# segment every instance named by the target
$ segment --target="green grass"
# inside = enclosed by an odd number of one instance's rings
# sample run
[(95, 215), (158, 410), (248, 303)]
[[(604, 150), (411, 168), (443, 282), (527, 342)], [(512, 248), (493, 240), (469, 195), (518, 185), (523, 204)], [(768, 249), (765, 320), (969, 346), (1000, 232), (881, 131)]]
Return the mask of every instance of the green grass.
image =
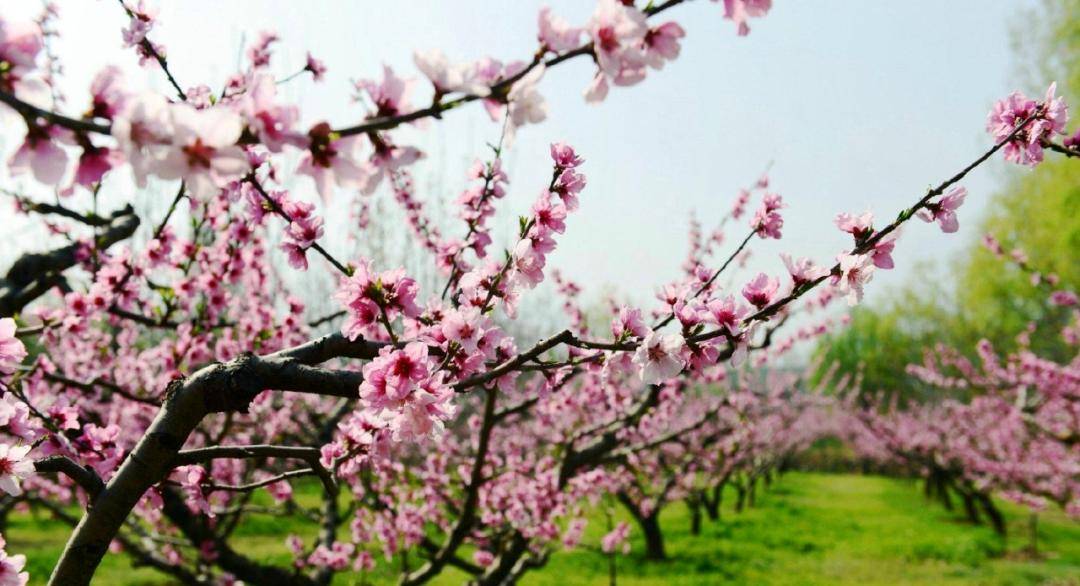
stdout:
[[(848, 475), (793, 474), (783, 477), (767, 491), (759, 493), (757, 507), (736, 515), (731, 509), (732, 495), (726, 495), (721, 523), (704, 522), (702, 535), (690, 535), (688, 510), (680, 503), (671, 504), (661, 515), (670, 561), (650, 563), (642, 558), (643, 544), (635, 532), (631, 555), (617, 557), (618, 584), (633, 584), (877, 584), (1080, 585), (1080, 524), (1065, 519), (1058, 511), (1048, 511), (1039, 516), (1039, 543), (1042, 559), (1033, 560), (1022, 552), (1027, 545), (1027, 513), (1017, 507), (1003, 505), (1010, 522), (1010, 540), (1006, 545), (987, 528), (973, 526), (934, 503), (926, 503), (914, 482)], [(23, 514), (13, 516), (7, 535), (9, 552), (27, 554), (33, 583), (43, 583), (67, 534), (67, 528), (55, 521)], [(527, 585), (607, 584), (609, 558), (589, 548), (554, 554), (547, 567), (522, 581)], [(288, 559), (283, 536), (291, 531), (313, 536), (314, 527), (303, 524), (284, 525), (277, 520), (260, 518), (244, 525), (237, 533), (237, 549), (262, 560), (282, 562)], [(124, 556), (109, 555), (99, 571), (95, 585), (157, 585), (170, 583), (149, 569), (132, 569)], [(596, 543), (607, 528), (603, 514), (598, 514), (587, 531), (585, 543)], [(437, 584), (462, 583), (463, 574), (442, 575)], [(368, 577), (375, 583), (392, 583), (389, 572)], [(336, 584), (356, 584), (353, 577), (343, 576)], [(617, 521), (628, 517), (617, 507)]]

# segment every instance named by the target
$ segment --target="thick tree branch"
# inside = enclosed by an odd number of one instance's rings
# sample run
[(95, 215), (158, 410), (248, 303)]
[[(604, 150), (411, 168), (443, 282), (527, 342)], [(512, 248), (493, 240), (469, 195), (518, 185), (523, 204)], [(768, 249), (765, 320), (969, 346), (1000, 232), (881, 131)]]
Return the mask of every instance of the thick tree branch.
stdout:
[(34, 462), (35, 470), (39, 473), (59, 473), (68, 477), (86, 491), (90, 498), (91, 505), (105, 487), (104, 483), (93, 468), (82, 466), (66, 456), (50, 456)]
[[(0, 281), (0, 316), (14, 315), (35, 299), (63, 281), (62, 273), (77, 264), (78, 244), (71, 244), (45, 253), (27, 253), (15, 261), (4, 277)], [(139, 220), (130, 207), (126, 207), (113, 213), (110, 217), (108, 227), (97, 235), (95, 244), (98, 250), (104, 250), (132, 236), (139, 225)]]

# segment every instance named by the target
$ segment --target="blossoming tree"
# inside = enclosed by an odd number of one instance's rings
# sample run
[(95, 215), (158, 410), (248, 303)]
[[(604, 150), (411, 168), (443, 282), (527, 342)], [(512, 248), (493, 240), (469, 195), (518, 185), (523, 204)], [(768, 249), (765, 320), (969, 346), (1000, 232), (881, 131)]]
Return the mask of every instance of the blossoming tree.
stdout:
[[(926, 478), (928, 493), (939, 497), (946, 506), (951, 506), (949, 490), (959, 494), (969, 517), (978, 522), (982, 510), (998, 532), (1005, 534), (1005, 521), (990, 498), (994, 492), (1037, 511), (1051, 504), (1061, 507), (1072, 517), (1080, 516), (1080, 445), (1077, 440), (1080, 423), (1080, 379), (1076, 354), (1066, 361), (1055, 361), (1038, 355), (1029, 349), (1029, 332), (1020, 334), (1019, 350), (1001, 357), (987, 340), (981, 341), (976, 349), (980, 364), (976, 364), (954, 349), (943, 347), (927, 350), (924, 364), (908, 366), (909, 373), (941, 392), (938, 400), (905, 409), (871, 404), (853, 412), (858, 422), (850, 428), (861, 451), (873, 459), (901, 462)], [(1045, 310), (1063, 315), (1062, 341), (1072, 348), (1080, 342), (1080, 312), (1076, 293), (1055, 275), (1038, 272), (1022, 250), (1015, 249), (1007, 255), (995, 237), (988, 235), (983, 240), (988, 249), (1031, 276), (1031, 283), (1045, 294)], [(961, 390), (970, 400), (948, 395)]]
[[(454, 566), (482, 584), (506, 583), (543, 564), (553, 550), (580, 542), (587, 505), (606, 495), (635, 494), (634, 475), (718, 443), (749, 461), (796, 447), (805, 437), (779, 433), (770, 409), (735, 418), (745, 388), (728, 370), (751, 356), (759, 366), (825, 326), (816, 326), (773, 344), (777, 331), (794, 312), (818, 310), (836, 297), (857, 304), (875, 270), (890, 270), (899, 226), (917, 216), (952, 233), (966, 193), (957, 183), (999, 150), (1020, 163), (1036, 164), (1047, 149), (1074, 158), (1077, 136), (1057, 143), (1066, 121), (1065, 103), (1050, 92), (1042, 102), (1011, 96), (991, 114), (992, 146), (960, 171), (918, 197), (891, 222), (876, 228), (871, 214), (837, 216), (836, 225), (854, 240), (830, 265), (784, 256), (790, 275), (759, 274), (740, 287), (719, 282), (756, 239), (781, 238), (785, 204), (764, 179), (740, 195), (732, 212), (706, 242), (695, 229), (684, 276), (662, 286), (657, 308), (612, 305), (610, 332), (596, 331), (576, 302), (577, 285), (556, 278), (570, 325), (537, 341), (510, 334), (520, 299), (552, 273), (547, 261), (585, 192), (585, 161), (571, 146), (555, 141), (550, 150), (551, 178), (519, 220), (514, 244), (492, 255), (491, 221), (510, 181), (501, 163), (503, 141), (471, 170), (458, 205), (456, 236), (427, 213), (409, 170), (424, 154), (403, 140), (400, 127), (478, 103), (504, 138), (546, 118), (544, 72), (573, 59), (591, 59), (596, 67), (584, 99), (601, 103), (612, 87), (633, 86), (679, 55), (684, 30), (670, 18), (686, 0), (643, 3), (600, 0), (587, 23), (572, 24), (544, 9), (538, 15), (537, 50), (524, 61), (453, 63), (437, 50), (414, 55), (431, 101), (413, 102), (413, 83), (389, 68), (355, 86), (368, 115), (344, 128), (321, 122), (300, 128), (300, 106), (281, 101), (269, 68), (278, 36), (264, 32), (223, 88), (181, 84), (170, 71), (166, 48), (154, 40), (155, 13), (142, 4), (120, 2), (130, 21), (121, 36), (145, 64), (169, 80), (172, 96), (132, 86), (115, 67), (104, 66), (89, 88), (85, 113), (71, 114), (53, 79), (55, 63), (47, 47), (52, 11), (36, 22), (0, 21), (0, 103), (26, 130), (7, 167), (59, 195), (56, 203), (13, 192), (18, 209), (69, 239), (67, 246), (19, 257), (0, 283), (0, 490), (71, 523), (73, 531), (51, 576), (51, 584), (88, 584), (106, 551), (121, 551), (186, 583), (327, 584), (338, 571), (371, 569), (377, 553), (400, 557), (402, 583), (422, 583)], [(361, 207), (384, 188), (404, 210), (412, 240), (429, 253), (444, 285), (427, 291), (404, 270), (331, 255), (317, 199), (346, 194)], [(294, 563), (280, 566), (249, 558), (230, 541), (239, 524), (254, 515), (290, 515), (311, 522), (315, 535), (289, 537)], [(62, 198), (110, 190), (117, 176), (169, 186), (176, 193), (162, 218), (139, 217), (129, 206), (105, 213), (79, 211)], [(332, 271), (339, 279), (336, 313), (314, 319), (274, 268), (278, 255), (295, 271)], [(717, 12), (742, 35), (771, 8), (771, 0), (725, 0)], [(720, 252), (726, 221), (740, 221), (754, 198), (760, 201), (733, 251)], [(297, 505), (292, 485), (308, 476), (322, 491), (317, 510)], [(23, 557), (2, 555), (0, 576), (24, 583)], [(318, 83), (326, 68), (310, 55), (301, 73)], [(616, 550), (629, 529), (620, 525), (600, 545)], [(251, 496), (265, 489), (277, 505), (257, 507)], [(139, 229), (148, 232), (145, 246), (125, 244)], [(312, 179), (291, 191), (284, 186), (294, 175)], [(690, 473), (673, 481), (691, 487)]]

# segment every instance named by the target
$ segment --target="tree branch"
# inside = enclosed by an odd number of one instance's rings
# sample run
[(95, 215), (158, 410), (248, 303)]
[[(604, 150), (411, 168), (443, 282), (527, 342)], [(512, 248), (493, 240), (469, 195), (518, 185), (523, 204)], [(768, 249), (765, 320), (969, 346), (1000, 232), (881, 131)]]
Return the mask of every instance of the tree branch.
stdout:
[(35, 470), (39, 473), (57, 473), (65, 475), (87, 492), (91, 505), (103, 490), (105, 485), (97, 473), (92, 468), (82, 466), (66, 456), (50, 456), (34, 462)]

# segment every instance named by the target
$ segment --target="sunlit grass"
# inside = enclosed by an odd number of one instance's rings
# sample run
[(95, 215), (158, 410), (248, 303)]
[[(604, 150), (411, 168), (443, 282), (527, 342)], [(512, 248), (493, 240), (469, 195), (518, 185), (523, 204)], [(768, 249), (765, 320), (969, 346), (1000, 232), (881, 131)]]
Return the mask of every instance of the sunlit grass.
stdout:
[[(1004, 504), (1010, 523), (1010, 539), (1006, 545), (988, 528), (972, 526), (935, 503), (925, 502), (916, 483), (901, 480), (844, 475), (789, 474), (759, 495), (756, 507), (735, 515), (731, 507), (733, 498), (726, 498), (721, 523), (704, 522), (702, 535), (691, 536), (689, 511), (680, 502), (671, 505), (661, 514), (670, 561), (645, 562), (640, 537), (635, 534), (631, 555), (616, 558), (618, 584), (966, 584), (1020, 585), (1025, 584), (1080, 585), (1080, 525), (1051, 510), (1039, 516), (1039, 546), (1044, 557), (1035, 561), (1023, 553), (1028, 544), (1028, 513)], [(44, 583), (68, 533), (67, 526), (47, 518), (15, 514), (7, 532), (9, 552), (27, 554), (33, 583)], [(290, 559), (283, 538), (294, 532), (310, 540), (318, 529), (311, 523), (255, 516), (236, 531), (235, 548), (262, 561), (285, 563)], [(554, 554), (547, 567), (526, 577), (525, 585), (608, 584), (608, 558), (590, 548)], [(133, 569), (124, 555), (108, 555), (94, 584), (111, 585), (169, 585), (169, 580), (146, 568)], [(599, 512), (587, 531), (585, 542), (595, 544), (606, 530), (607, 519)], [(382, 570), (363, 578), (367, 584), (394, 583), (392, 567), (380, 563)], [(440, 577), (438, 584), (461, 584), (464, 575), (454, 572)], [(359, 584), (360, 576), (341, 576), (334, 584)], [(300, 489), (300, 501), (314, 505), (310, 492)], [(617, 520), (629, 518), (616, 507)], [(389, 564), (399, 568), (400, 559)]]

